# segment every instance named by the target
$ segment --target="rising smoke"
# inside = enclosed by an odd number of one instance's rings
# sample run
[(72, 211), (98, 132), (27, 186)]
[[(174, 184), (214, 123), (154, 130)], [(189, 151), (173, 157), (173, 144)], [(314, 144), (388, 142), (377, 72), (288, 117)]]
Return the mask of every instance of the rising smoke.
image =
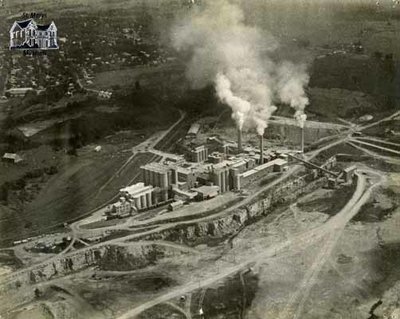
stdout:
[(288, 62), (276, 63), (270, 57), (271, 53), (278, 48), (278, 43), (273, 37), (252, 26), (246, 25), (243, 13), (239, 6), (231, 3), (227, 0), (210, 1), (203, 9), (196, 8), (189, 17), (174, 27), (172, 41), (175, 48), (180, 51), (189, 52), (191, 57), (187, 67), (186, 74), (191, 83), (193, 88), (201, 88), (210, 84), (214, 84), (218, 98), (232, 108), (232, 117), (239, 129), (249, 130), (254, 128), (259, 135), (263, 135), (269, 119), (276, 109), (274, 103), (281, 102), (289, 104), (296, 110), (297, 118), (304, 115), (304, 108), (308, 103), (303, 87), (308, 83), (308, 77), (303, 67), (298, 67)]
[(305, 107), (308, 105), (309, 101), (303, 88), (309, 83), (309, 77), (305, 69), (304, 65), (294, 65), (293, 63), (285, 61), (278, 66), (277, 71), (277, 93), (280, 100), (282, 102), (289, 105), (296, 110), (294, 116), (300, 127), (303, 128), (307, 117), (304, 111)]

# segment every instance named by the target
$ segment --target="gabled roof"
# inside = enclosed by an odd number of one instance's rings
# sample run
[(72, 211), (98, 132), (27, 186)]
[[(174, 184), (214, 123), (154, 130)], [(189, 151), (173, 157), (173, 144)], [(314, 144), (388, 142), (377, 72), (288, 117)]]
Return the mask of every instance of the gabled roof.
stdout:
[(45, 25), (37, 25), (37, 29), (43, 31), (49, 30), (47, 29), (49, 28), (51, 24), (47, 24)]
[(17, 21), (15, 22), (22, 28), (26, 28), (33, 19), (27, 19), (29, 20)]
[(53, 20), (52, 22), (44, 25), (39, 25), (38, 23), (37, 28), (37, 29), (41, 31), (45, 31), (52, 27), (53, 27), (53, 29), (57, 30), (56, 26), (55, 25)]

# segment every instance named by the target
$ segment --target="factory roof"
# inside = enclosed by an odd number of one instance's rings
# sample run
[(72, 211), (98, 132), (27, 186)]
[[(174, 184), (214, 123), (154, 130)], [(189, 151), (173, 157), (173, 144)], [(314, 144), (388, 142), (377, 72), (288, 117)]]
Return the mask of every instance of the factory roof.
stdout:
[[(342, 124), (323, 122), (319, 122), (307, 120), (305, 123), (305, 127), (308, 128), (315, 128), (336, 129), (344, 129), (347, 127), (346, 126)], [(280, 116), (272, 116), (269, 121), (269, 123), (280, 124), (290, 125), (294, 126), (298, 126), (298, 122), (294, 119)]]
[(212, 169), (218, 169), (216, 170), (220, 169), (225, 168), (230, 164), (230, 161), (225, 160), (222, 162), (218, 163), (214, 165), (212, 165)]
[(181, 200), (177, 200), (177, 201), (170, 203), (169, 206), (171, 208), (176, 208), (181, 206), (185, 203)]
[(201, 145), (199, 145), (192, 148), (192, 151), (200, 151), (205, 149), (207, 147), (203, 144)]
[(197, 188), (193, 188), (192, 190), (198, 193), (203, 195), (205, 197), (209, 195), (215, 195), (220, 189), (220, 187), (218, 186), (212, 185), (214, 186), (208, 186), (204, 185)]
[(135, 196), (142, 193), (143, 192), (154, 189), (152, 188), (154, 187), (150, 185), (148, 186), (144, 186), (146, 185), (142, 182), (136, 184), (120, 189), (120, 192), (124, 193), (128, 193), (131, 196)]
[(247, 165), (245, 164), (249, 161), (246, 159), (241, 159), (235, 162), (231, 165), (234, 168), (236, 168), (243, 165)]
[(147, 164), (141, 167), (143, 169), (152, 171), (160, 173), (168, 173), (166, 172), (170, 171), (170, 167), (161, 163), (156, 162), (152, 162), (152, 163)]
[(280, 165), (278, 166), (285, 165), (288, 163), (287, 160), (286, 160), (282, 158), (278, 158), (274, 160), (271, 162), (275, 162), (275, 165)]
[(196, 192), (183, 190), (178, 188), (173, 188), (174, 193), (176, 193), (176, 194), (184, 196), (188, 198), (193, 199), (197, 194)]
[(270, 167), (276, 165), (280, 166), (288, 164), (287, 163), (287, 161), (279, 158), (258, 166), (252, 169), (241, 174), (241, 176), (245, 178)]
[(200, 124), (198, 123), (193, 123), (188, 131), (187, 135), (197, 135), (200, 129)]
[(189, 174), (192, 170), (190, 168), (180, 167), (182, 166), (177, 166), (176, 169), (177, 172), (183, 174)]
[(345, 172), (347, 173), (357, 169), (357, 166), (353, 165), (352, 166), (345, 168), (344, 171)]

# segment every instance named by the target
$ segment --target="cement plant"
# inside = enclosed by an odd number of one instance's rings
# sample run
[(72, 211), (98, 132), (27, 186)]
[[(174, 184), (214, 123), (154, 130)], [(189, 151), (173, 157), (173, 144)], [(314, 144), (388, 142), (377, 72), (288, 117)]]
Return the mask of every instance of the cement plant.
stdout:
[(400, 319), (400, 41), (400, 2), (389, 0), (307, 0), (303, 1), (187, 0), (56, 0), (1, 0), (0, 5), (0, 233), (0, 319)]

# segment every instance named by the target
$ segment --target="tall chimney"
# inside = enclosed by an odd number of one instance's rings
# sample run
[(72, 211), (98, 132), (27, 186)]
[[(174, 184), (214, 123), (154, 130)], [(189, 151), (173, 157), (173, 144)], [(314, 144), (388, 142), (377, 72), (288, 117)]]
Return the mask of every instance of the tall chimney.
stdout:
[(301, 153), (304, 153), (304, 127), (302, 127), (301, 130)]
[(242, 130), (240, 129), (238, 129), (238, 153), (241, 153), (242, 151)]
[(260, 140), (260, 164), (261, 166), (264, 162), (264, 142), (263, 135), (261, 135), (259, 136)]

